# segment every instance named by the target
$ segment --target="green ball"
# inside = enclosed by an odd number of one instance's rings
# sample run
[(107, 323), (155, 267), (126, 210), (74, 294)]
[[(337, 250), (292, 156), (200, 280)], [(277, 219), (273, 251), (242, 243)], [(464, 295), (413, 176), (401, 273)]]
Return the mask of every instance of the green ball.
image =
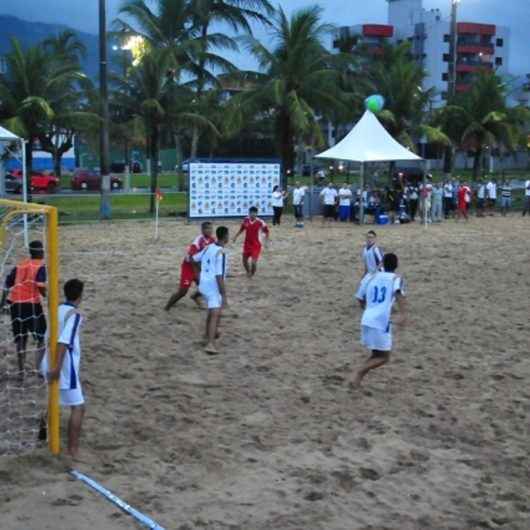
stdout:
[(379, 95), (371, 95), (365, 99), (365, 107), (373, 113), (377, 113), (381, 111), (384, 107), (385, 100), (383, 96)]

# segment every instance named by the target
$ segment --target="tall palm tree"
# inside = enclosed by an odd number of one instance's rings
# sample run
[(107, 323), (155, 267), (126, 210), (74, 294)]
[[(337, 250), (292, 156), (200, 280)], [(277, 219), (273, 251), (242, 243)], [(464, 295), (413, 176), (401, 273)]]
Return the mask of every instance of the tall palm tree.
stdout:
[(47, 38), (42, 43), (44, 47), (48, 49), (51, 54), (56, 56), (62, 60), (75, 64), (79, 64), (82, 59), (86, 58), (87, 51), (86, 47), (80, 40), (75, 32), (71, 30), (65, 30), (65, 31)]
[(33, 161), (32, 151), (35, 141), (52, 129), (60, 120), (75, 120), (75, 115), (66, 103), (75, 97), (77, 82), (87, 79), (76, 64), (61, 61), (42, 46), (36, 46), (24, 50), (16, 38), (11, 40), (11, 50), (6, 57), (9, 72), (8, 76), (0, 78), (0, 117), (9, 128), (27, 140), (29, 145), (26, 151), (26, 161), (28, 172), (32, 171)]
[(323, 141), (319, 122), (321, 117), (330, 115), (332, 111), (341, 108), (346, 112), (347, 108), (346, 100), (338, 85), (340, 73), (336, 67), (336, 58), (327, 51), (323, 43), (326, 36), (334, 29), (331, 25), (321, 23), (322, 8), (316, 6), (296, 11), (289, 19), (280, 7), (273, 19), (271, 39), (275, 44), (271, 50), (252, 37), (245, 37), (247, 49), (257, 58), (261, 72), (251, 74), (256, 83), (255, 88), (248, 90), (233, 98), (230, 126), (243, 125), (244, 117), (259, 113), (272, 116), (275, 123), (278, 148), (285, 170), (292, 170), (295, 162), (295, 146), (298, 139), (304, 136), (314, 136)]
[[(230, 73), (236, 70), (233, 65), (216, 54), (212, 53), (212, 49), (240, 51), (235, 39), (225, 34), (211, 32), (211, 27), (217, 23), (223, 23), (229, 26), (235, 34), (243, 30), (247, 35), (252, 35), (251, 21), (258, 22), (265, 25), (269, 25), (269, 17), (273, 15), (274, 9), (268, 0), (191, 0), (193, 19), (193, 25), (198, 31), (198, 48), (195, 54), (196, 94), (196, 101), (199, 106), (207, 84), (214, 88), (221, 88), (215, 73)], [(190, 158), (196, 158), (200, 130), (196, 126), (192, 133), (191, 151)]]
[(435, 117), (436, 122), (448, 136), (452, 138), (454, 145), (474, 152), (473, 175), (475, 179), (479, 174), (484, 153), (487, 148), (502, 147), (512, 151), (521, 143), (524, 132), (530, 121), (530, 110), (521, 107), (507, 108), (505, 85), (499, 76), (492, 72), (484, 71), (478, 74), (470, 91), (457, 97), (452, 105), (448, 105), (439, 111)]
[(172, 51), (167, 49), (151, 49), (141, 60), (137, 65), (130, 69), (128, 76), (124, 79), (115, 80), (120, 102), (133, 119), (141, 119), (145, 127), (149, 157), (151, 161), (151, 192), (150, 211), (154, 213), (155, 201), (155, 193), (158, 186), (158, 167), (161, 135), (165, 127), (173, 127), (175, 122), (188, 124), (192, 126), (197, 123), (204, 127), (216, 128), (207, 119), (183, 109), (183, 103), (187, 99), (182, 97), (184, 89), (178, 83), (171, 66), (173, 58)]

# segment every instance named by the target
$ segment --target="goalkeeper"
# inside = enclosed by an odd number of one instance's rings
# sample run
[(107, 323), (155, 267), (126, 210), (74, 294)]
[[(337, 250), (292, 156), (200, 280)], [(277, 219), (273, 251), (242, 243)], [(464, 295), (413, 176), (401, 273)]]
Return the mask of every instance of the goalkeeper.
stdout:
[(17, 351), (19, 371), (19, 377), (23, 381), (25, 370), (25, 364), (28, 334), (32, 334), (37, 344), (36, 356), (35, 361), (37, 370), (40, 365), (44, 352), (44, 343), (46, 332), (46, 320), (42, 306), (42, 297), (46, 295), (46, 272), (43, 246), (41, 241), (32, 241), (29, 245), (29, 258), (20, 261), (11, 271), (6, 278), (1, 303), (2, 308), (9, 307), (13, 333)]

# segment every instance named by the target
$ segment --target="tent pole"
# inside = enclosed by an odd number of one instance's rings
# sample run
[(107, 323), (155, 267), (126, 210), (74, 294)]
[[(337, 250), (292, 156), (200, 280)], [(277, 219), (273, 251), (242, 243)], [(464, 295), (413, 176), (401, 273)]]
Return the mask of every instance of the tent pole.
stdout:
[[(27, 203), (28, 198), (27, 189), (28, 191), (27, 181), (28, 175), (27, 177), (26, 154), (26, 141), (23, 139), (21, 139), (22, 161), (22, 186), (23, 202)], [(23, 214), (24, 236), (24, 240), (25, 248), (28, 249), (29, 247), (28, 222), (27, 214)]]
[(364, 224), (364, 206), (363, 202), (364, 184), (364, 162), (360, 162), (360, 192), (359, 215), (359, 224), (362, 225)]

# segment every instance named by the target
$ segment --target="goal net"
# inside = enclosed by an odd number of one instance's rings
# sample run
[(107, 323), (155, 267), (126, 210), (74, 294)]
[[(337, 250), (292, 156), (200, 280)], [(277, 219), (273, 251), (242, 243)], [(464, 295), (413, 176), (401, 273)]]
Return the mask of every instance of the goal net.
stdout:
[(0, 199), (0, 286), (2, 297), (0, 320), (0, 455), (25, 453), (32, 450), (47, 439), (53, 453), (59, 452), (58, 384), (48, 385), (39, 370), (41, 360), (48, 348), (53, 360), (57, 341), (58, 267), (57, 238), (57, 213), (55, 208), (42, 205)]

